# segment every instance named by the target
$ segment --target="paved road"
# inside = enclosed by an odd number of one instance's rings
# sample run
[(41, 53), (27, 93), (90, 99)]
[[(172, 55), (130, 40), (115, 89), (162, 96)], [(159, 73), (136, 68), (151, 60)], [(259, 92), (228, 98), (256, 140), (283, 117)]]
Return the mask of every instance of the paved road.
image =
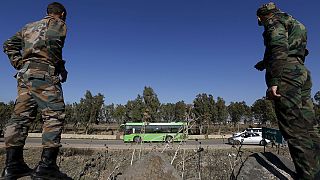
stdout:
[[(138, 148), (143, 147), (143, 149), (153, 149), (174, 148), (178, 147), (180, 143), (176, 142), (172, 144), (168, 145), (165, 143), (143, 143), (141, 147), (140, 144), (130, 143), (125, 143), (121, 140), (101, 140), (79, 139), (62, 139), (61, 142), (63, 147), (76, 148), (88, 148), (99, 149), (103, 148), (114, 149), (127, 149)], [(186, 149), (196, 149), (200, 146), (204, 148), (214, 149), (218, 149), (231, 148), (231, 145), (225, 143), (227, 140), (217, 139), (212, 139), (208, 140), (201, 140), (197, 141), (193, 140), (189, 140), (184, 143), (179, 147)], [(26, 147), (41, 147), (41, 138), (27, 138)], [(249, 148), (256, 148), (262, 146), (255, 146), (249, 145), (251, 146), (243, 146)], [(4, 143), (0, 142), (0, 148), (4, 148)], [(0, 141), (3, 141), (1, 138)]]

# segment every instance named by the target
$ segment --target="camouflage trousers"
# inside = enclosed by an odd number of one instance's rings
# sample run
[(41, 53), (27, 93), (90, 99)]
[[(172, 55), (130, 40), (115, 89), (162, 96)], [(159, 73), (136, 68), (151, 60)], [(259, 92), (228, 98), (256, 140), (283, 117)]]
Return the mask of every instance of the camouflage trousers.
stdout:
[(285, 139), (287, 140), (291, 156), (295, 165), (298, 179), (316, 179), (316, 176), (320, 176), (320, 137), (318, 127), (318, 123), (316, 119), (311, 98), (311, 89), (312, 85), (310, 73), (305, 66), (297, 61), (289, 61), (284, 69), (280, 85), (278, 87), (279, 92), (281, 95), (280, 99), (275, 100), (275, 108), (280, 129)]
[(44, 148), (53, 147), (60, 147), (61, 133), (63, 128), (63, 124), (65, 116), (65, 107), (61, 85), (59, 81), (59, 77), (54, 74), (54, 67), (46, 64), (34, 63), (26, 63), (16, 76), (18, 83), (18, 95), (15, 104), (14, 111), (9, 121), (6, 125), (4, 136), (6, 147), (17, 146), (24, 146), (28, 133), (29, 127), (36, 117), (36, 113), (38, 108), (41, 110), (43, 123), (42, 132), (42, 143)]

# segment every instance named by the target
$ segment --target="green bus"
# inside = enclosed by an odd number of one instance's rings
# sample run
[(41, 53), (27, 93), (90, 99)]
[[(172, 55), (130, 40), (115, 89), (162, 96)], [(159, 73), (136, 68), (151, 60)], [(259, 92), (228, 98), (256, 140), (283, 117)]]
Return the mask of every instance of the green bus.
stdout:
[(160, 123), (151, 123), (143, 122), (137, 123), (133, 122), (129, 122), (121, 125), (124, 129), (124, 134), (123, 138), (124, 142), (134, 142), (138, 143), (143, 141), (146, 142), (163, 142), (182, 141), (186, 140), (188, 134), (187, 133), (187, 124), (186, 122), (182, 122)]

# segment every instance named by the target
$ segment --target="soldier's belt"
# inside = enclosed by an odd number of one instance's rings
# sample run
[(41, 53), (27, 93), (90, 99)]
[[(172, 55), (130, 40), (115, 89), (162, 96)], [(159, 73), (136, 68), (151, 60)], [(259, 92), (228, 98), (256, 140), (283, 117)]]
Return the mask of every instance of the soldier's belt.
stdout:
[(48, 70), (49, 66), (48, 64), (43, 64), (39, 63), (29, 62), (29, 66), (27, 66), (31, 69), (47, 70)]
[(52, 75), (55, 74), (55, 67), (51, 65), (43, 63), (32, 62), (28, 62), (25, 64), (28, 64), (28, 69), (36, 69), (40, 71), (50, 72), (48, 73)]

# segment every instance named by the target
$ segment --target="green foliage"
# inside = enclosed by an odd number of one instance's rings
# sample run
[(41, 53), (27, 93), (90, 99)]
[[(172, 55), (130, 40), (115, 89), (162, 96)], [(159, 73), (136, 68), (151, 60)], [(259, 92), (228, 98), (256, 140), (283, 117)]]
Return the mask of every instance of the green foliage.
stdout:
[(196, 123), (197, 123), (199, 128), (200, 134), (202, 134), (203, 128), (203, 124), (206, 123), (209, 127), (210, 122), (214, 122), (216, 118), (215, 102), (212, 95), (208, 95), (205, 93), (201, 94), (198, 94), (193, 102), (194, 105), (193, 110), (195, 117)]
[(138, 96), (135, 100), (131, 101), (128, 101), (125, 107), (126, 109), (126, 121), (133, 122), (141, 122), (143, 117), (143, 113), (145, 109), (145, 105), (141, 96), (139, 94)]
[[(90, 91), (86, 91), (83, 98), (80, 99), (80, 102), (76, 102), (72, 104), (66, 104), (66, 108), (65, 110), (66, 116), (65, 123), (72, 124), (75, 131), (80, 127), (85, 127), (86, 133), (91, 133), (92, 131), (93, 124), (106, 123), (113, 123), (122, 124), (126, 122), (140, 122), (145, 120), (153, 122), (160, 122), (158, 121), (168, 122), (190, 120), (195, 120), (198, 133), (208, 132), (211, 125), (218, 126), (213, 128), (219, 128), (220, 133), (220, 124), (226, 124), (229, 119), (235, 124), (241, 121), (246, 123), (256, 119), (260, 123), (266, 123), (267, 121), (276, 122), (276, 117), (274, 112), (273, 105), (270, 101), (263, 99), (257, 100), (251, 107), (247, 106), (245, 102), (233, 102), (228, 106), (226, 106), (226, 102), (219, 96), (216, 101), (211, 94), (202, 93), (197, 95), (192, 104), (187, 104), (183, 101), (179, 101), (175, 103), (169, 103), (161, 104), (157, 96), (157, 95), (151, 87), (144, 87), (143, 94), (142, 96), (138, 94), (136, 99), (127, 101), (126, 105), (116, 104), (104, 105), (104, 96), (101, 94), (93, 95)], [(1, 129), (10, 118), (14, 103), (5, 104), (0, 102), (0, 127)], [(315, 108), (316, 114), (319, 119), (320, 112), (320, 91), (316, 93), (314, 100), (316, 101)], [(38, 112), (35, 122), (32, 129), (38, 127), (38, 120), (40, 121), (41, 117), (41, 113)]]
[(251, 109), (254, 117), (258, 122), (262, 124), (266, 124), (266, 122), (276, 123), (276, 121), (277, 121), (275, 112), (272, 101), (268, 100), (264, 98), (263, 98), (255, 101)]
[(165, 122), (171, 122), (175, 120), (175, 107), (176, 105), (172, 103), (168, 103), (166, 104), (161, 104), (160, 108), (160, 112), (159, 113), (161, 117), (161, 120)]
[(109, 105), (103, 105), (102, 110), (101, 108), (102, 113), (101, 111), (103, 121), (107, 122), (108, 123), (115, 122), (114, 115), (115, 111), (115, 107), (113, 103)]
[(125, 106), (120, 104), (121, 105), (116, 105), (114, 110), (113, 117), (118, 124), (121, 124), (126, 122), (125, 120), (126, 112), (126, 108)]
[(74, 118), (74, 109), (72, 104), (66, 104), (65, 109), (65, 114), (66, 114), (65, 118), (65, 122), (68, 123), (75, 123), (76, 120)]
[(87, 90), (83, 98), (80, 99), (80, 103), (79, 104), (75, 103), (74, 106), (74, 114), (73, 112), (74, 117), (69, 118), (72, 119), (76, 119), (78, 124), (79, 123), (86, 126), (86, 134), (90, 133), (92, 124), (94, 123), (97, 124), (101, 121), (101, 110), (102, 106), (104, 103), (104, 97), (102, 94), (98, 93), (98, 95), (94, 96), (93, 96), (91, 92)]
[(7, 123), (11, 116), (14, 106), (14, 102), (12, 101), (11, 101), (7, 104), (6, 104), (2, 102), (0, 102), (0, 130), (4, 128), (5, 124)]
[(221, 123), (226, 124), (227, 122), (228, 115), (227, 106), (225, 104), (225, 100), (224, 102), (223, 98), (219, 97), (217, 98), (216, 109), (216, 115), (217, 113), (216, 121), (221, 124)]
[(180, 101), (175, 104), (171, 103), (163, 104), (161, 104), (159, 112), (160, 119), (165, 122), (183, 121), (186, 119), (187, 107), (187, 105), (183, 102), (185, 101)]
[(176, 103), (175, 106), (175, 116), (174, 118), (176, 118), (173, 120), (177, 121), (181, 121), (185, 120), (186, 116), (186, 103), (185, 105), (184, 101), (180, 101)]
[(244, 101), (240, 102), (231, 102), (229, 106), (228, 105), (228, 110), (231, 120), (231, 122), (235, 125), (241, 121), (239, 120), (244, 120), (245, 118), (248, 114), (249, 108)]
[(214, 119), (215, 119), (215, 102), (212, 95), (208, 95), (205, 93), (201, 94), (198, 94), (193, 102), (194, 103), (194, 107), (193, 109), (195, 116), (195, 118), (200, 119), (204, 121), (210, 121)]
[(253, 123), (254, 117), (253, 119), (253, 114), (251, 110), (251, 107), (250, 107), (246, 105), (245, 106), (245, 113), (243, 119), (245, 124), (252, 123)]
[(150, 112), (148, 112), (151, 117), (151, 121), (153, 121), (153, 122), (160, 119), (159, 117), (160, 101), (158, 99), (157, 95), (151, 87), (144, 87), (143, 96), (143, 98), (146, 108)]

